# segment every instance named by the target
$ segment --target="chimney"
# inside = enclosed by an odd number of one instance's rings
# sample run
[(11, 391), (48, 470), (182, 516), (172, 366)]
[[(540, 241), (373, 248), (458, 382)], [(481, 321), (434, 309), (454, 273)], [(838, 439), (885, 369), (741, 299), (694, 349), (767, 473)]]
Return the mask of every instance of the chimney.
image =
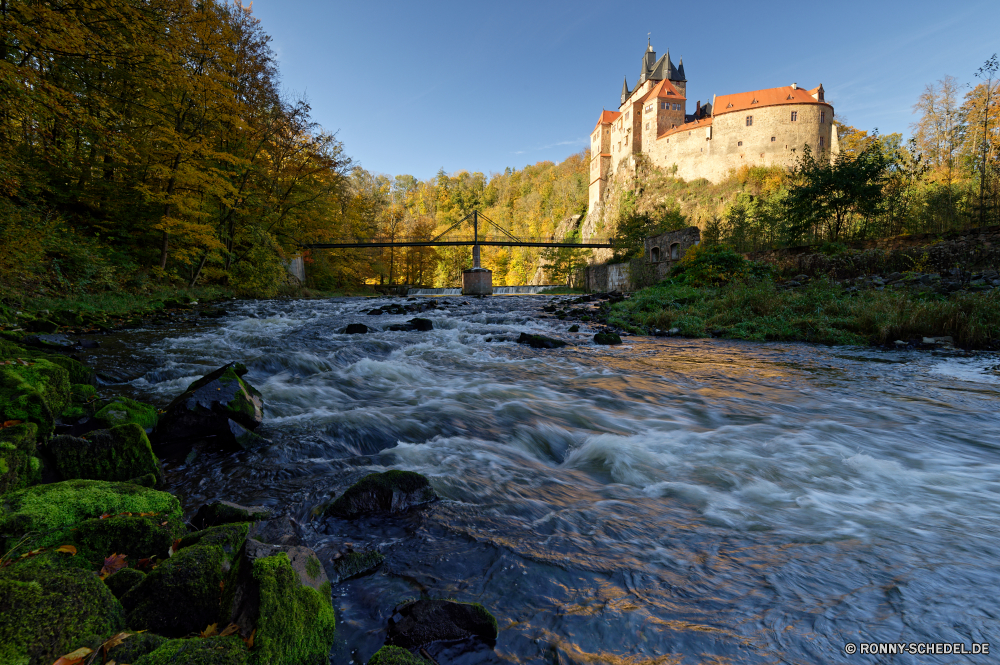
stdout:
[(798, 88), (797, 83), (793, 82), (791, 85), (791, 87), (793, 90), (797, 90)]

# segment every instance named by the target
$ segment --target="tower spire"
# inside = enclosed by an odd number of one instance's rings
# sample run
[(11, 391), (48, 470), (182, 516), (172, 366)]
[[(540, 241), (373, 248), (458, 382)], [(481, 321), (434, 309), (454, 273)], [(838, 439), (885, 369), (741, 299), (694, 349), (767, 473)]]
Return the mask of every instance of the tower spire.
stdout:
[(624, 104), (629, 94), (629, 91), (627, 83), (627, 75), (623, 79), (623, 86), (621, 96), (621, 103)]

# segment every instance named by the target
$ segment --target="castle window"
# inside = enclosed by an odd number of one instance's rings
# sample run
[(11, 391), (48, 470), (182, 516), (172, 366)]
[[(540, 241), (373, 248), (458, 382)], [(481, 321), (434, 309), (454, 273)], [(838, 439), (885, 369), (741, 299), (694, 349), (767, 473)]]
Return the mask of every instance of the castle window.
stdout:
[(748, 115), (747, 117), (746, 115), (746, 126), (752, 126), (753, 121), (753, 117), (752, 115)]
[(820, 122), (823, 123), (825, 122), (825, 111), (821, 111), (821, 115)]
[(797, 111), (792, 111), (791, 114), (791, 121), (797, 121)]
[(738, 141), (738, 147), (742, 146), (743, 144), (743, 142), (742, 141)]
[(775, 142), (776, 141), (776, 137), (772, 136), (771, 138), (771, 142)]
[(820, 137), (819, 140), (819, 144), (820, 148), (823, 148), (824, 147), (824, 143), (825, 137)]
[(651, 250), (651, 262), (658, 262), (660, 259), (659, 255), (660, 251), (658, 247), (653, 247)]
[(670, 245), (670, 256), (671, 260), (678, 260), (680, 257), (680, 243), (674, 243)]
[(645, 126), (645, 127), (648, 131), (649, 128), (649, 124), (651, 123), (647, 122)]

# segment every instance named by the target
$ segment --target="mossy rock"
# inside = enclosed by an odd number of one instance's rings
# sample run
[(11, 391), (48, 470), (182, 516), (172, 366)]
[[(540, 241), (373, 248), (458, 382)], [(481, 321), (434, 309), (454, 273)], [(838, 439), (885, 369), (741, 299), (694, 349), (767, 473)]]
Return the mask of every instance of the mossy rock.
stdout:
[(244, 506), (226, 501), (215, 501), (201, 506), (191, 520), (191, 524), (196, 528), (201, 529), (224, 524), (255, 521), (268, 518), (271, 511), (265, 507), (257, 506)]
[(22, 489), (40, 480), (40, 461), (36, 458), (27, 454), (13, 443), (0, 440), (0, 494)]
[(103, 582), (90, 571), (50, 566), (40, 561), (10, 566), (0, 572), (0, 662), (34, 665), (50, 665), (61, 656), (85, 645), (92, 647), (125, 627), (124, 615), (120, 604)]
[(142, 427), (134, 423), (128, 423), (105, 430), (95, 430), (82, 437), (63, 435), (54, 437), (44, 449), (53, 462), (56, 470), (63, 479), (79, 478), (112, 481), (126, 481), (148, 474), (160, 474), (159, 462)]
[(0, 421), (17, 420), (36, 423), (42, 436), (48, 436), (52, 431), (55, 418), (65, 410), (70, 401), (70, 384), (67, 370), (44, 359), (33, 359), (25, 365), (19, 362), (0, 366)]
[(10, 443), (26, 454), (29, 455), (35, 455), (37, 451), (37, 444), (38, 426), (34, 423), (23, 423), (11, 426), (0, 429), (0, 442)]
[(219, 608), (223, 590), (222, 583), (229, 568), (229, 562), (223, 549), (217, 546), (195, 546), (178, 551), (173, 556), (150, 572), (141, 582), (126, 593), (121, 600), (126, 612), (129, 627), (136, 630), (147, 630), (170, 637), (179, 637), (204, 630), (208, 625), (219, 622)]
[(121, 513), (158, 513), (165, 518), (182, 519), (182, 510), (177, 498), (167, 493), (128, 483), (118, 483), (90, 480), (72, 480), (35, 486), (17, 492), (9, 493), (0, 498), (0, 537), (6, 540), (4, 552), (8, 550), (23, 536), (31, 532), (39, 534), (30, 540), (31, 548), (60, 544), (65, 535), (59, 529), (73, 527), (85, 520), (107, 514), (117, 515)]
[(429, 665), (429, 661), (415, 655), (409, 651), (395, 646), (387, 645), (379, 649), (370, 659), (367, 665)]
[(596, 333), (593, 338), (594, 343), (600, 345), (617, 345), (622, 344), (621, 338), (617, 333), (604, 332)]
[(187, 665), (241, 665), (250, 662), (251, 652), (243, 641), (236, 637), (223, 637), (180, 639), (170, 640), (154, 651), (133, 661), (133, 665), (176, 665), (180, 663)]
[(156, 556), (166, 559), (172, 542), (183, 536), (187, 529), (179, 518), (162, 515), (147, 516), (133, 515), (119, 515), (103, 519), (90, 519), (80, 522), (72, 533), (74, 542), (78, 548), (79, 554), (97, 563), (112, 554), (125, 554), (129, 563)]
[(398, 607), (389, 622), (387, 630), (386, 644), (408, 649), (416, 649), (433, 642), (477, 638), (491, 645), (495, 644), (498, 633), (498, 623), (489, 611), (479, 603), (461, 603), (444, 600), (417, 600)]
[(385, 559), (384, 555), (374, 550), (360, 552), (351, 552), (344, 555), (334, 561), (334, 567), (337, 577), (334, 583), (338, 583), (374, 571)]
[(93, 369), (74, 359), (60, 354), (35, 354), (33, 357), (37, 359), (44, 359), (67, 370), (70, 383), (73, 384), (94, 385), (96, 382), (96, 374)]
[[(124, 664), (129, 663), (135, 663), (142, 657), (155, 651), (161, 646), (168, 642), (168, 638), (150, 633), (145, 632), (132, 634), (120, 644), (110, 650), (107, 655), (109, 661), (113, 661)], [(113, 577), (121, 573), (116, 573)]]
[(118, 397), (95, 413), (95, 418), (106, 424), (108, 428), (129, 423), (135, 423), (145, 430), (150, 430), (156, 426), (158, 417), (155, 407), (126, 397)]
[(247, 538), (250, 525), (246, 523), (236, 523), (212, 527), (199, 531), (189, 533), (181, 538), (179, 549), (185, 548), (197, 545), (209, 545), (221, 547), (230, 561), (234, 561)]
[(105, 578), (104, 582), (115, 597), (119, 599), (127, 592), (136, 586), (145, 578), (146, 574), (133, 568), (125, 568)]
[(328, 662), (328, 655), (335, 637), (335, 614), (331, 602), (329, 581), (322, 585), (320, 590), (303, 583), (284, 551), (251, 561), (240, 560), (240, 568), (248, 566), (256, 589), (256, 607), (254, 648), (251, 654), (251, 663), (262, 665), (322, 665)]
[(565, 347), (568, 342), (542, 335), (534, 334), (528, 334), (522, 332), (516, 341), (521, 344), (526, 344), (534, 348), (548, 349)]
[(391, 470), (387, 472), (369, 474), (350, 487), (327, 508), (326, 515), (341, 518), (351, 518), (366, 514), (382, 512), (403, 512), (411, 507), (435, 500), (437, 496), (424, 476), (414, 472), (398, 470)]

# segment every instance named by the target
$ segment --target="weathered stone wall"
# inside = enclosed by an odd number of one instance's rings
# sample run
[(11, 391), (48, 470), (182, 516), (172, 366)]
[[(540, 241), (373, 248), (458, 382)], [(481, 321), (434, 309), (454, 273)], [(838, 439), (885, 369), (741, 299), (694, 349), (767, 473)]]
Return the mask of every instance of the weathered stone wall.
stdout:
[[(625, 263), (591, 265), (586, 268), (583, 283), (586, 289), (591, 292), (630, 291), (654, 284), (666, 277), (672, 266), (676, 264), (688, 249), (700, 243), (700, 231), (696, 226), (665, 233), (645, 239), (645, 257)], [(676, 247), (676, 254), (671, 253), (671, 247)], [(655, 247), (657, 252), (652, 252)]]
[(941, 235), (927, 234), (881, 239), (864, 242), (849, 243), (849, 251), (833, 255), (817, 254), (814, 247), (800, 247), (777, 250), (756, 254), (751, 257), (773, 264), (787, 274), (828, 275), (842, 279), (866, 275), (908, 271), (933, 272), (944, 272), (957, 268), (968, 271), (988, 268), (1000, 269), (1000, 227), (994, 226), (982, 230), (974, 229)]
[[(669, 132), (653, 141), (646, 141), (646, 153), (654, 165), (666, 168), (677, 165), (676, 175), (687, 180), (705, 178), (712, 182), (720, 182), (733, 169), (737, 169), (744, 165), (757, 166), (793, 166), (802, 153), (803, 146), (808, 144), (815, 155), (824, 154), (829, 158), (832, 154), (833, 138), (833, 109), (830, 105), (812, 104), (783, 104), (735, 112), (715, 112), (709, 126)], [(747, 127), (745, 119), (752, 115), (753, 123)], [(792, 112), (797, 113), (797, 121), (790, 120)]]
[(700, 241), (700, 228), (692, 226), (682, 230), (667, 232), (645, 239), (645, 260), (654, 268), (658, 280), (664, 278), (689, 248), (698, 245)]

